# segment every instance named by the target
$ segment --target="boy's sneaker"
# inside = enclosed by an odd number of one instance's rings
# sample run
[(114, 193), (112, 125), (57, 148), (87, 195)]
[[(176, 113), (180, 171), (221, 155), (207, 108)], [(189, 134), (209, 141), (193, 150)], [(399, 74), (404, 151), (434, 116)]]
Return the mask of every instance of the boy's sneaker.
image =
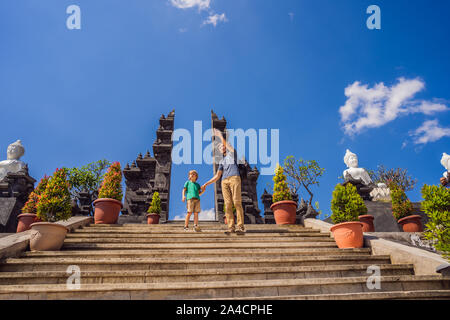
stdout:
[(198, 225), (194, 225), (193, 230), (196, 232), (200, 232), (201, 230), (199, 226)]
[(235, 232), (235, 228), (228, 228), (227, 232), (226, 230), (225, 233), (226, 234), (236, 233)]
[(244, 226), (238, 226), (237, 230), (236, 231), (237, 234), (245, 234), (245, 230)]
[(188, 231), (189, 230), (187, 226), (184, 226), (184, 231)]

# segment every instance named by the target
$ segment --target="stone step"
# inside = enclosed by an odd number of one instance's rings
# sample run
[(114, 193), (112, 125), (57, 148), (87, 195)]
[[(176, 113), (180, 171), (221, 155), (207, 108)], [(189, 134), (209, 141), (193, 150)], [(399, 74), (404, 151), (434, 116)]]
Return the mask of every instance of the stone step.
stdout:
[(129, 258), (172, 257), (178, 257), (182, 259), (186, 257), (203, 256), (207, 256), (211, 257), (218, 256), (231, 256), (235, 257), (240, 256), (246, 257), (253, 256), (267, 256), (271, 257), (275, 256), (279, 257), (284, 256), (307, 256), (330, 255), (354, 255), (371, 254), (371, 248), (346, 249), (330, 248), (300, 248), (296, 249), (284, 248), (239, 249), (231, 249), (225, 248), (220, 250), (214, 249), (190, 249), (179, 248), (170, 250), (164, 249), (142, 250), (108, 250), (86, 251), (52, 251), (24, 252), (20, 258), (32, 259), (30, 258), (46, 258), (50, 257), (59, 258), (71, 258), (75, 257), (96, 258), (114, 258), (125, 257)]
[[(343, 278), (327, 278), (299, 279), (231, 281), (193, 282), (155, 283), (95, 284), (83, 284), (80, 289), (69, 289), (66, 284), (36, 285), (6, 285), (0, 286), (0, 299), (87, 299), (91, 300), (104, 299), (206, 299), (211, 298), (216, 299), (233, 298), (266, 297), (305, 295), (373, 293), (367, 286), (367, 277), (345, 277)], [(444, 278), (440, 276), (423, 276), (398, 275), (394, 276), (380, 276), (381, 286), (380, 290), (372, 291), (377, 293), (384, 292), (442, 290), (450, 291), (450, 278)]]
[(329, 238), (329, 235), (317, 232), (315, 233), (310, 232), (306, 233), (265, 233), (249, 231), (243, 235), (233, 234), (226, 234), (223, 232), (195, 232), (191, 230), (187, 231), (180, 230), (176, 232), (165, 232), (141, 233), (123, 232), (119, 233), (101, 232), (80, 232), (68, 233), (66, 237), (69, 238), (218, 238), (241, 237), (251, 238), (272, 237), (287, 238), (291, 237), (314, 238)]
[(314, 238), (308, 237), (247, 237), (246, 235), (238, 236), (232, 235), (228, 237), (216, 237), (208, 238), (210, 237), (201, 238), (203, 237), (187, 238), (171, 238), (167, 237), (159, 238), (110, 238), (106, 237), (92, 238), (66, 238), (63, 244), (84, 243), (93, 243), (97, 244), (106, 243), (117, 243), (138, 244), (142, 244), (149, 243), (147, 244), (160, 243), (190, 243), (188, 244), (197, 243), (275, 243), (298, 242), (330, 242), (335, 243), (334, 239), (326, 237), (318, 237)]
[(215, 242), (202, 242), (194, 243), (189, 242), (189, 244), (183, 243), (175, 243), (171, 242), (163, 243), (88, 243), (81, 241), (73, 243), (65, 242), (63, 246), (63, 251), (74, 250), (123, 250), (156, 249), (164, 249), (168, 250), (181, 248), (186, 250), (187, 246), (192, 249), (217, 249), (240, 248), (244, 249), (257, 248), (337, 248), (335, 241), (317, 242), (282, 242), (278, 243), (274, 242), (224, 242), (219, 243)]
[[(416, 291), (395, 291), (379, 292), (373, 291), (369, 292), (349, 293), (329, 294), (307, 295), (272, 296), (258, 297), (223, 298), (220, 300), (295, 300), (371, 300), (446, 300), (450, 300), (450, 290), (418, 290)], [(205, 301), (210, 299), (201, 299)]]
[(133, 270), (190, 269), (225, 268), (272, 267), (307, 266), (341, 265), (362, 264), (390, 264), (390, 256), (377, 256), (354, 254), (356, 255), (344, 255), (285, 257), (218, 257), (214, 258), (196, 257), (187, 257), (183, 259), (175, 258), (105, 258), (101, 259), (83, 258), (29, 258), (25, 259), (17, 258), (8, 258), (0, 266), (0, 272), (41, 271), (65, 271), (69, 265), (76, 265), (80, 267), (81, 271), (98, 271)]
[[(158, 224), (154, 225), (140, 224), (91, 224), (83, 228), (85, 229), (89, 228), (96, 229), (113, 229), (144, 230), (148, 230), (169, 229), (167, 230), (183, 228), (185, 222), (181, 222), (178, 224)], [(245, 227), (248, 230), (311, 230), (315, 230), (309, 227), (305, 227), (301, 225), (287, 225), (265, 224), (246, 224)], [(228, 226), (224, 224), (202, 224), (200, 221), (199, 226), (211, 230), (218, 229), (222, 230), (226, 230)], [(193, 227), (193, 220), (188, 224)]]
[[(143, 283), (166, 282), (221, 281), (255, 280), (286, 279), (322, 278), (343, 277), (356, 277), (367, 276), (367, 269), (370, 265), (367, 264), (363, 265), (331, 265), (316, 267), (318, 266), (280, 267), (233, 268), (208, 269), (204, 269), (200, 272), (197, 270), (154, 270), (148, 271), (144, 270), (128, 271), (89, 271), (81, 272), (80, 279), (82, 284), (105, 283)], [(0, 272), (0, 285), (37, 284), (62, 284), (66, 283), (70, 275), (64, 271), (37, 271), (33, 272)], [(387, 265), (379, 265), (381, 275), (385, 276), (396, 275), (414, 275), (413, 265)]]

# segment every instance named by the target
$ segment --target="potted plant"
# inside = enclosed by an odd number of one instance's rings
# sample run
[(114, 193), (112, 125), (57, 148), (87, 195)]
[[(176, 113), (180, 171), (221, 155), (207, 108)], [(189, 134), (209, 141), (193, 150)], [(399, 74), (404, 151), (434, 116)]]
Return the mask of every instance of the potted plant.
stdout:
[(71, 195), (77, 205), (81, 210), (82, 214), (87, 215), (93, 215), (94, 209), (92, 204), (98, 197), (98, 192), (106, 170), (112, 164), (107, 160), (99, 160), (99, 161), (88, 164), (79, 168), (74, 168), (68, 169), (68, 180), (71, 186)]
[(64, 169), (57, 169), (46, 185), (45, 190), (40, 197), (37, 207), (37, 217), (43, 222), (36, 222), (31, 225), (31, 229), (36, 231), (31, 235), (30, 242), (30, 249), (39, 251), (52, 250), (59, 250), (62, 246), (68, 230), (65, 226), (55, 223), (56, 221), (69, 219), (71, 216), (71, 209), (70, 186), (67, 180), (67, 171)]
[(101, 186), (99, 190), (98, 199), (93, 202), (95, 208), (94, 215), (95, 224), (116, 224), (120, 213), (123, 206), (121, 201), (123, 196), (121, 183), (122, 179), (122, 174), (121, 167), (119, 162), (114, 162), (109, 168), (105, 175)]
[(30, 194), (27, 201), (21, 211), (22, 212), (18, 217), (19, 220), (16, 232), (22, 232), (30, 229), (32, 223), (41, 221), (37, 216), (37, 206), (39, 202), (40, 197), (45, 190), (47, 184), (50, 177), (45, 176), (41, 180), (36, 188)]
[(284, 174), (283, 168), (278, 163), (275, 171), (275, 175), (273, 179), (274, 183), (273, 196), (273, 203), (270, 208), (273, 211), (276, 224), (295, 224), (296, 220), (296, 214), (297, 204), (294, 200), (293, 202), (292, 199), (291, 191), (287, 184), (286, 177)]
[(441, 251), (446, 259), (450, 260), (450, 189), (443, 186), (432, 186), (424, 185), (421, 191), (424, 199), (421, 205), (422, 209), (429, 218), (424, 235), (427, 240), (432, 240), (437, 251)]
[(335, 225), (330, 229), (339, 248), (361, 248), (363, 245), (363, 236), (362, 223), (358, 221), (359, 214), (368, 212), (361, 196), (357, 192), (356, 187), (349, 183), (344, 186), (340, 184), (336, 185), (335, 189), (333, 192), (331, 204), (332, 215), (331, 216), (332, 220)]
[(159, 220), (161, 211), (161, 200), (158, 192), (154, 192), (152, 197), (152, 201), (147, 212), (148, 212), (147, 217), (147, 223), (150, 224), (159, 224)]
[(404, 232), (422, 232), (423, 228), (420, 215), (412, 215), (413, 207), (412, 209), (412, 204), (405, 194), (405, 191), (397, 184), (392, 182), (388, 185), (391, 191), (392, 207), (393, 216), (397, 219), (399, 224), (401, 225)]

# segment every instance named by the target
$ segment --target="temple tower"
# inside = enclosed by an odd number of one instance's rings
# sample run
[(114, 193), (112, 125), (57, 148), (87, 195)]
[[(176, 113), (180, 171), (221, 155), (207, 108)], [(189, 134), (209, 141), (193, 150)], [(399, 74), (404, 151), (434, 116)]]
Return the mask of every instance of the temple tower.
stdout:
[(127, 164), (123, 172), (125, 178), (126, 188), (123, 213), (119, 219), (121, 223), (141, 223), (145, 221), (148, 208), (151, 202), (154, 192), (159, 192), (161, 199), (161, 209), (160, 222), (165, 223), (168, 219), (170, 196), (171, 167), (172, 163), (171, 155), (173, 146), (172, 135), (174, 128), (174, 119), (175, 114), (174, 110), (166, 116), (162, 115), (159, 121), (160, 126), (156, 132), (156, 139), (153, 145), (153, 158), (148, 150), (144, 157), (140, 153), (137, 158), (131, 165)]

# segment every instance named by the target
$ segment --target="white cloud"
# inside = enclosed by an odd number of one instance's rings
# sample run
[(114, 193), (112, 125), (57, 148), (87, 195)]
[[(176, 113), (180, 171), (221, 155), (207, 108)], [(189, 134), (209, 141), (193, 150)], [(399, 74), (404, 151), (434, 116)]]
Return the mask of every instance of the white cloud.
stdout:
[(438, 140), (444, 137), (450, 137), (450, 128), (440, 127), (437, 119), (433, 120), (429, 120), (424, 122), (421, 127), (417, 129), (410, 135), (414, 137), (414, 144), (425, 144), (429, 142), (433, 142)]
[[(199, 214), (199, 220), (202, 221), (214, 221), (215, 219), (215, 210), (214, 208), (210, 208), (212, 209), (202, 210)], [(186, 216), (186, 213), (183, 213), (185, 214), (175, 216), (173, 219), (174, 220), (184, 220)], [(194, 214), (192, 214), (190, 220), (191, 221), (193, 221), (194, 217)]]
[(221, 14), (220, 15), (218, 14), (210, 15), (203, 23), (203, 25), (207, 24), (211, 24), (215, 27), (217, 26), (218, 22), (226, 22), (228, 21), (224, 13)]
[(414, 113), (422, 113), (426, 115), (431, 115), (437, 112), (445, 111), (450, 109), (446, 105), (429, 101), (422, 101), (412, 100), (414, 96), (425, 88), (425, 83), (419, 79), (411, 79), (399, 78), (397, 83), (389, 87), (384, 85), (384, 83), (379, 83), (371, 88), (358, 82), (354, 82), (345, 89), (345, 94), (348, 98), (344, 106), (341, 106), (339, 110), (344, 131), (348, 135), (353, 135), (366, 128), (376, 128), (394, 120), (399, 116)]
[(210, 0), (171, 0), (172, 5), (180, 9), (187, 9), (191, 8), (198, 7), (199, 10), (204, 10), (209, 9), (210, 5)]

